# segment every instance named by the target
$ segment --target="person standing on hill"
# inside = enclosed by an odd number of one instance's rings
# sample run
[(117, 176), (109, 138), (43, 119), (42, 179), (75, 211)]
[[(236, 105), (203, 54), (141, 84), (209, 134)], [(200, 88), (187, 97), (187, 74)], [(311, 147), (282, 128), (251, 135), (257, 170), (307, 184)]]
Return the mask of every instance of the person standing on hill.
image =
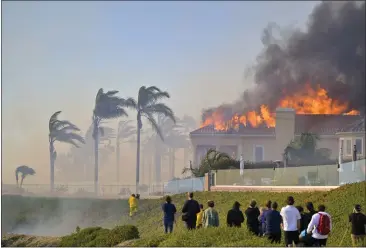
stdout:
[(304, 213), (303, 225), (306, 227), (308, 226), (311, 220), (313, 215), (317, 213), (317, 210), (316, 212), (314, 206), (312, 202), (307, 202), (306, 205), (306, 210), (307, 208), (308, 212)]
[(264, 216), (264, 220), (266, 224), (266, 234), (271, 242), (272, 243), (280, 243), (281, 241), (281, 230), (282, 218), (280, 214), (277, 210), (278, 206), (277, 202), (273, 202), (271, 206), (271, 209), (266, 212)]
[(299, 231), (301, 232), (307, 228), (308, 224), (307, 222), (306, 224), (306, 219), (307, 217), (302, 206), (296, 206), (296, 207), (298, 210), (300, 214), (301, 218), (300, 222), (300, 226)]
[(270, 210), (271, 210), (271, 206), (272, 202), (269, 200), (268, 200), (265, 206), (260, 213), (259, 219), (260, 223), (260, 233), (264, 236), (266, 232), (266, 223), (264, 219), (265, 214)]
[(136, 194), (132, 194), (129, 199), (128, 201), (130, 209), (130, 214), (129, 214), (131, 218), (137, 211), (138, 205), (138, 201), (135, 195)]
[(253, 233), (257, 236), (259, 235), (259, 222), (258, 218), (260, 214), (260, 212), (256, 205), (257, 204), (255, 200), (252, 200), (250, 203), (249, 207), (246, 209), (245, 213), (247, 220), (247, 227), (249, 231)]
[(361, 245), (361, 247), (365, 247), (366, 245), (366, 216), (362, 213), (361, 212), (361, 206), (357, 203), (354, 208), (353, 213), (349, 215), (349, 221), (351, 224), (351, 237), (353, 246)]
[(326, 245), (328, 236), (332, 229), (332, 223), (331, 216), (324, 210), (326, 209), (324, 205), (319, 205), (318, 209), (318, 213), (314, 214), (307, 228), (307, 233), (312, 235), (313, 240), (313, 244), (318, 247), (325, 247)]
[(232, 209), (229, 210), (227, 216), (227, 225), (230, 227), (241, 227), (241, 225), (244, 221), (244, 216), (241, 210), (240, 209), (241, 204), (239, 202), (235, 201)]
[(164, 213), (163, 221), (165, 232), (166, 233), (172, 233), (175, 220), (176, 208), (174, 204), (172, 204), (172, 200), (170, 196), (167, 196), (166, 198), (166, 202), (162, 205), (162, 209)]
[(282, 208), (280, 214), (282, 216), (283, 222), (282, 226), (284, 231), (285, 241), (286, 247), (290, 247), (294, 245), (293, 244), (297, 245), (299, 242), (299, 232), (301, 216), (298, 210), (294, 205), (295, 202), (293, 197), (289, 196), (287, 199), (287, 206)]
[(204, 211), (202, 219), (203, 226), (204, 228), (213, 227), (218, 227), (219, 225), (219, 217), (218, 213), (214, 208), (214, 201), (210, 201), (212, 200), (208, 201), (208, 208)]
[(202, 222), (203, 212), (204, 212), (203, 208), (203, 204), (199, 204), (200, 210), (200, 211), (197, 215), (196, 228), (201, 228), (203, 223)]
[(188, 196), (188, 200), (186, 200), (183, 206), (182, 211), (182, 219), (185, 223), (186, 227), (190, 230), (195, 229), (196, 227), (197, 215), (200, 211), (199, 203), (195, 200), (193, 198), (193, 192), (191, 192), (187, 194)]

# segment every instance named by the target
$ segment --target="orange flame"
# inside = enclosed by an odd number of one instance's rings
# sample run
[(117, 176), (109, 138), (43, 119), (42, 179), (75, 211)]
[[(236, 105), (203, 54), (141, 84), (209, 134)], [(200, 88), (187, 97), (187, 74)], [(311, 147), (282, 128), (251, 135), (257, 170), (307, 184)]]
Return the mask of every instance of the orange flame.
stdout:
[[(302, 91), (293, 94), (285, 97), (279, 101), (278, 107), (293, 108), (297, 114), (335, 114), (358, 115), (359, 111), (353, 109), (349, 111), (348, 103), (342, 103), (329, 97), (327, 91), (319, 86), (315, 90), (307, 84)], [(226, 130), (230, 128), (238, 129), (240, 124), (245, 126), (249, 125), (253, 127), (257, 127), (263, 123), (266, 127), (275, 127), (275, 113), (270, 113), (268, 105), (261, 105), (258, 112), (254, 110), (241, 114), (236, 113), (230, 120), (226, 121), (224, 119), (224, 113), (219, 109), (214, 112), (202, 122), (201, 127), (209, 125), (214, 125), (215, 130)]]

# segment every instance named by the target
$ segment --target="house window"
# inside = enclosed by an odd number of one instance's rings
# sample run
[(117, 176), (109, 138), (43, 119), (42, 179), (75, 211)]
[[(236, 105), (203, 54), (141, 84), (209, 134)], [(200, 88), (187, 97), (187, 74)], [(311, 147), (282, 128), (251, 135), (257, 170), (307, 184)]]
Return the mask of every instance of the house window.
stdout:
[(254, 150), (254, 162), (262, 162), (264, 159), (264, 147), (260, 145), (255, 145)]
[(349, 139), (344, 140), (346, 141), (346, 145), (345, 154), (347, 156), (352, 156), (352, 141), (353, 140)]
[(362, 138), (356, 138), (355, 141), (356, 148), (357, 150), (357, 154), (362, 154), (363, 152), (363, 142)]

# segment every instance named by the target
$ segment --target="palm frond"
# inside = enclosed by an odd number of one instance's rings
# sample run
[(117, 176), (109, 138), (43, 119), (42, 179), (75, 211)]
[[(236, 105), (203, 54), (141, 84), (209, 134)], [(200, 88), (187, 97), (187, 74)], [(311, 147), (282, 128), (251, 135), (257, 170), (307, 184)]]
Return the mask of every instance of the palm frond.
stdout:
[(53, 127), (55, 121), (57, 121), (58, 117), (58, 115), (63, 111), (59, 111), (55, 112), (50, 118), (49, 123), (49, 132), (53, 131), (52, 130), (52, 126)]
[(120, 91), (114, 90), (110, 91), (109, 91), (104, 94), (107, 96), (114, 96), (115, 95)]
[(64, 120), (60, 121), (62, 120), (58, 120), (56, 121), (55, 121), (53, 126), (53, 130), (60, 130), (66, 128), (69, 130), (78, 131), (80, 131), (80, 129), (74, 124), (69, 121)]
[(175, 123), (176, 123), (176, 121), (174, 113), (171, 108), (169, 108), (166, 104), (162, 103), (156, 103), (152, 105), (150, 105), (145, 107), (143, 111), (146, 112), (154, 114), (161, 114), (170, 119)]
[(24, 175), (34, 175), (36, 173), (34, 169), (26, 165), (20, 165), (22, 166), (18, 166), (15, 171), (16, 175), (17, 178), (17, 174), (20, 173)]
[(137, 103), (135, 99), (131, 98), (126, 98), (128, 99), (124, 99), (123, 107), (124, 106), (130, 108), (137, 109)]
[(97, 94), (95, 105), (95, 107), (93, 111), (93, 114), (94, 118), (105, 119), (112, 119), (128, 115), (124, 108), (125, 107), (131, 107), (132, 103), (134, 102), (130, 99), (126, 100), (117, 96), (114, 95), (118, 93), (118, 91), (109, 91), (105, 93), (103, 93), (103, 89), (100, 89)]
[(155, 132), (157, 133), (162, 141), (164, 141), (164, 138), (159, 126), (154, 118), (153, 114), (151, 113), (143, 113), (143, 114), (147, 119), (150, 124)]
[(55, 137), (57, 141), (63, 142), (65, 143), (69, 143), (75, 146), (75, 147), (79, 147), (79, 144), (75, 141), (77, 141), (84, 144), (85, 143), (85, 139), (81, 135), (74, 133), (70, 133), (58, 132)]

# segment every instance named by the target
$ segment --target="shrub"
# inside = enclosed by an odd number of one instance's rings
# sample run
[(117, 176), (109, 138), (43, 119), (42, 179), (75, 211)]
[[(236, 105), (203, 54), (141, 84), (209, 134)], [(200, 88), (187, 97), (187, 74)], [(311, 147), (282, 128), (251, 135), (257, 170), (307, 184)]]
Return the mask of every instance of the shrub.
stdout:
[(79, 231), (70, 235), (64, 236), (61, 239), (60, 246), (65, 247), (109, 247), (114, 246), (124, 241), (139, 238), (139, 233), (137, 227), (130, 225), (123, 226), (117, 226), (112, 229), (106, 229), (99, 227), (93, 227), (82, 229)]

